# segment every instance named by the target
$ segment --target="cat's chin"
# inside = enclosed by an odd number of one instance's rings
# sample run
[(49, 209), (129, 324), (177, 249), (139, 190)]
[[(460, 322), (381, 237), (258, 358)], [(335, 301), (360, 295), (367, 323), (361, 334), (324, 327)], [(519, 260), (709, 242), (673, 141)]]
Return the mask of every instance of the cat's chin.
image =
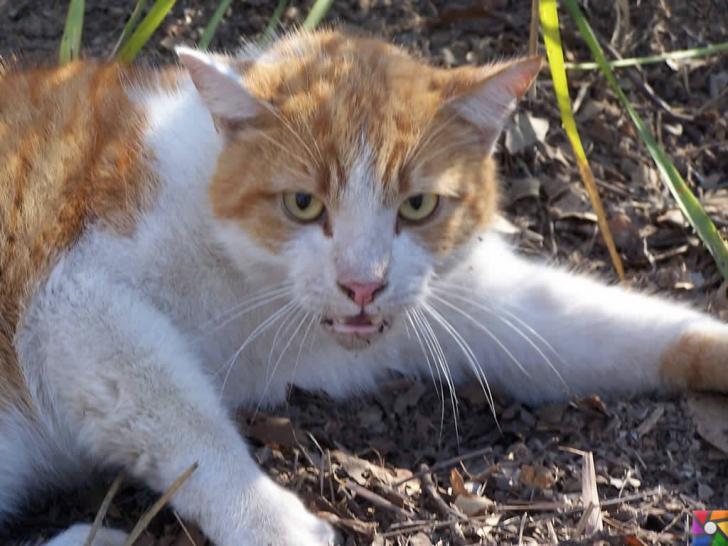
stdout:
[(371, 345), (387, 331), (391, 328), (392, 318), (383, 316), (373, 316), (363, 314), (353, 317), (324, 317), (321, 322), (323, 329), (333, 336), (337, 343), (343, 347), (350, 350), (356, 350), (365, 348)]

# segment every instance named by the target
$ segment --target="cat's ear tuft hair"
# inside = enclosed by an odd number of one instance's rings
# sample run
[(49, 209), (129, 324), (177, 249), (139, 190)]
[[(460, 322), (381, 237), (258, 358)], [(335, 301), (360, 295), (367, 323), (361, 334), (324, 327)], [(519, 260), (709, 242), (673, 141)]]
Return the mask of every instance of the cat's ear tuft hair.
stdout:
[(254, 117), (261, 113), (263, 107), (260, 102), (244, 87), (241, 75), (236, 72), (231, 66), (232, 60), (222, 56), (204, 52), (190, 48), (180, 46), (174, 49), (181, 63), (187, 70), (200, 96), (214, 118), (221, 121), (234, 124)]
[(530, 87), (535, 79), (542, 65), (542, 57), (534, 56), (479, 69), (480, 73), (463, 90), (448, 101), (448, 107), (453, 108), (465, 119), (479, 128), (488, 139), (488, 146), (492, 149), (501, 131), (514, 110), (517, 103)]

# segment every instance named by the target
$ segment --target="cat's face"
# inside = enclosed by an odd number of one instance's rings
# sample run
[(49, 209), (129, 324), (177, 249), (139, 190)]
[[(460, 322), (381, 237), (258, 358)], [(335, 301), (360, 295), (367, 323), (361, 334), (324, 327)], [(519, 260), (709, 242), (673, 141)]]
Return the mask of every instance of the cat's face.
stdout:
[(447, 70), (432, 68), (379, 41), (349, 37), (333, 32), (295, 35), (254, 59), (228, 59), (184, 51), (179, 54), (227, 141), (209, 189), (214, 212), (220, 221), (219, 235), (234, 260), (249, 270), (257, 261), (276, 266), (291, 283), (293, 301), (318, 319), (320, 326), (348, 348), (359, 348), (380, 336), (422, 298), (432, 275), (446, 270), (473, 237), (487, 228), (496, 211), (497, 188), (491, 150), (505, 120), (538, 71), (540, 60), (532, 59), (488, 67)]

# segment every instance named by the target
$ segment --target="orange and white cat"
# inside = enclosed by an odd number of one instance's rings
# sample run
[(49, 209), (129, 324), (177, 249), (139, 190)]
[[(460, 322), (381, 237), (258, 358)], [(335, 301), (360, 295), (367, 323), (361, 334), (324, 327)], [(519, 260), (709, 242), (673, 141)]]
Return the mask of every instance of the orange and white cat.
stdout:
[[(447, 70), (431, 67), (380, 41), (323, 31), (292, 34), (264, 49), (249, 48), (233, 57), (179, 49), (182, 67), (151, 73), (87, 61), (52, 69), (6, 70), (0, 78), (0, 520), (7, 521), (34, 492), (80, 479), (90, 468), (122, 468), (156, 490), (164, 490), (195, 461), (200, 466), (170, 502), (181, 515), (196, 522), (217, 545), (318, 545), (332, 542), (332, 530), (257, 467), (229, 414), (238, 405), (280, 402), (290, 383), (342, 397), (368, 390), (390, 371), (425, 376), (447, 386), (469, 377), (532, 404), (590, 392), (613, 394), (691, 389), (728, 391), (728, 326), (686, 307), (612, 287), (516, 256), (491, 230), (499, 192), (491, 153), (505, 121), (540, 69), (537, 58)], [(83, 545), (89, 526), (78, 524), (50, 541), (55, 546)], [(122, 544), (124, 533), (103, 528), (95, 544)]]

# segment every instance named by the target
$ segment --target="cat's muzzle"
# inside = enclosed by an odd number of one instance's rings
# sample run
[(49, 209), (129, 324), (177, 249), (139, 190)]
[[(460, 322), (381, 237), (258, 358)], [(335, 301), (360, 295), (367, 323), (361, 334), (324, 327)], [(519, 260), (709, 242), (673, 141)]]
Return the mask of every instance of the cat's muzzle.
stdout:
[(391, 326), (391, 320), (381, 315), (369, 315), (363, 312), (357, 315), (346, 317), (324, 317), (321, 322), (324, 328), (332, 333), (346, 345), (349, 345), (351, 340), (363, 340), (368, 342), (373, 338), (385, 332)]

